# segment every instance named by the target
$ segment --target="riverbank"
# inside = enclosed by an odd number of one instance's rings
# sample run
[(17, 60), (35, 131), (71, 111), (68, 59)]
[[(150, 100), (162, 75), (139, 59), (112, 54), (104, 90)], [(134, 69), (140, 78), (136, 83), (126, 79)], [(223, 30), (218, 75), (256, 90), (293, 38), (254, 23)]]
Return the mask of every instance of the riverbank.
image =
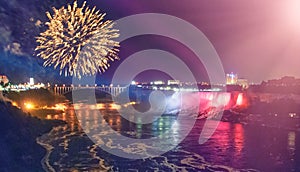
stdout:
[(50, 107), (54, 106), (59, 103), (63, 103), (67, 101), (65, 97), (64, 96), (54, 95), (53, 92), (50, 91), (46, 89), (32, 89), (34, 90), (29, 90), (21, 92), (10, 92), (6, 93), (6, 97), (10, 100), (14, 102), (17, 106), (23, 109), (23, 111), (26, 111), (35, 108)]
[(40, 162), (46, 153), (46, 150), (36, 142), (36, 139), (46, 133), (50, 132), (53, 127), (64, 124), (64, 122), (56, 120), (42, 120), (35, 117), (32, 117), (29, 113), (25, 113), (21, 110), (13, 105), (9, 102), (0, 101), (0, 135), (1, 133), (0, 142), (0, 171), (43, 171), (41, 163), (36, 162)]

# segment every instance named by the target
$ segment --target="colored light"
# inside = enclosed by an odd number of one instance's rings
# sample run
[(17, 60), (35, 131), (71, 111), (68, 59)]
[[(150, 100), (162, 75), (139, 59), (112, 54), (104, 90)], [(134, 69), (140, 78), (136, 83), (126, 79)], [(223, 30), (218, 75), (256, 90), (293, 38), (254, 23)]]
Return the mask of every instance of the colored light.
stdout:
[(31, 103), (24, 103), (26, 109), (30, 109), (29, 110), (34, 108), (34, 105)]
[(237, 98), (236, 105), (239, 106), (243, 105), (243, 95), (244, 94), (240, 93)]
[(56, 104), (54, 108), (56, 110), (61, 110), (63, 111), (68, 108), (63, 104)]
[(30, 82), (29, 83), (30, 85), (34, 85), (34, 78), (30, 78)]
[(17, 107), (19, 105), (15, 102), (12, 102), (12, 105)]

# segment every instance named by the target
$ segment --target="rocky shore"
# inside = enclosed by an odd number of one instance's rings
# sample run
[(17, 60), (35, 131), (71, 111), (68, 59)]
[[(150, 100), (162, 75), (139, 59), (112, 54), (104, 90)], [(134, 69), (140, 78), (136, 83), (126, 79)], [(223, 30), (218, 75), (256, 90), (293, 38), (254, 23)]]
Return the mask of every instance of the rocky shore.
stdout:
[(6, 172), (15, 171), (44, 171), (40, 162), (46, 153), (46, 150), (42, 147), (36, 142), (36, 138), (44, 134), (49, 132), (53, 127), (64, 124), (64, 121), (50, 120), (42, 120), (35, 117), (32, 117), (29, 113), (25, 113), (21, 110), (13, 105), (9, 102), (0, 101), (0, 162), (0, 171)]

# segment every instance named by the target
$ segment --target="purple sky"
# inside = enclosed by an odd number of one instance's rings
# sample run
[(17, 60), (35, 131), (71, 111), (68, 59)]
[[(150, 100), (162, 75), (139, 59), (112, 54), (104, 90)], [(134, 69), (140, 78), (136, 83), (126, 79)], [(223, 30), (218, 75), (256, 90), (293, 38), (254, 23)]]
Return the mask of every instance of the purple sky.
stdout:
[[(96, 4), (98, 8), (107, 13), (108, 18), (117, 19), (129, 15), (148, 12), (155, 13), (162, 13), (172, 15), (184, 19), (197, 27), (205, 34), (214, 46), (218, 53), (222, 61), (225, 71), (237, 73), (241, 77), (247, 78), (253, 82), (260, 82), (267, 79), (278, 78), (286, 75), (290, 75), (300, 77), (300, 67), (298, 67), (300, 60), (300, 0), (286, 0), (282, 1), (266, 0), (263, 1), (259, 0), (228, 0), (224, 1), (216, 0), (205, 0), (201, 1), (197, 0), (180, 1), (176, 0), (155, 1), (125, 0), (111, 0), (109, 1), (92, 1), (88, 3), (91, 5)], [(171, 52), (177, 50), (167, 49)], [(190, 58), (183, 55), (183, 58)], [(146, 46), (143, 48), (150, 48)]]
[[(171, 15), (183, 19), (195, 26), (203, 32), (213, 45), (219, 55), (226, 73), (235, 72), (241, 77), (246, 78), (251, 82), (259, 83), (263, 80), (274, 79), (289, 75), (300, 78), (300, 69), (298, 65), (300, 61), (300, 0), (187, 0), (183, 1), (173, 0), (87, 0), (87, 4), (91, 7), (95, 5), (102, 12), (108, 13), (105, 19), (117, 20), (130, 15), (144, 13), (161, 13)], [(52, 6), (60, 7), (74, 0), (47, 0), (38, 4), (31, 0), (26, 5), (20, 0), (0, 2), (1, 11), (0, 20), (0, 45), (4, 51), (0, 51), (0, 74), (6, 74), (13, 82), (25, 82), (30, 77), (34, 77), (40, 82), (48, 82), (71, 83), (71, 77), (59, 76), (59, 71), (50, 67), (44, 68), (42, 59), (33, 55), (35, 37), (43, 28), (35, 25), (31, 20), (40, 20), (47, 23), (45, 12), (51, 10)], [(99, 82), (110, 82), (114, 72), (124, 59), (136, 52), (148, 49), (161, 49), (174, 54), (184, 61), (195, 75), (198, 81), (207, 81), (207, 74), (200, 61), (195, 61), (196, 55), (184, 45), (177, 41), (161, 36), (146, 36), (133, 37), (121, 43), (120, 61), (111, 63), (111, 68), (98, 78)], [(159, 73), (155, 72), (145, 73), (136, 78), (144, 81), (156, 79)], [(157, 25), (151, 23), (140, 23), (144, 27)], [(163, 75), (160, 79), (167, 78)]]

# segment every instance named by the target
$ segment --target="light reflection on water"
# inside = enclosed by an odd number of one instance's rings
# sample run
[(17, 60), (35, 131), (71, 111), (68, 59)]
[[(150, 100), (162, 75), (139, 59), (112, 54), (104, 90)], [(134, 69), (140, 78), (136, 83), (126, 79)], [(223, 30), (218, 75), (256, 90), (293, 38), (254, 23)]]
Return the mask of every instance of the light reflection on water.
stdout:
[[(109, 154), (97, 146), (100, 144), (105, 144), (117, 150), (117, 144), (101, 139), (105, 136), (110, 134), (103, 132), (93, 137), (100, 141), (95, 144), (86, 136), (82, 128), (86, 128), (90, 129), (85, 132), (90, 132), (99, 125), (108, 124), (116, 131), (128, 137), (137, 138), (146, 138), (157, 136), (162, 138), (166, 137), (164, 133), (169, 130), (175, 144), (180, 135), (180, 131), (184, 129), (188, 122), (178, 123), (175, 116), (165, 116), (157, 119), (154, 123), (146, 125), (130, 123), (114, 111), (109, 111), (101, 110), (103, 117), (102, 121), (98, 122), (98, 111), (84, 109), (80, 110), (75, 114), (74, 109), (70, 108), (63, 114), (48, 115), (45, 117), (53, 119), (56, 118), (67, 121), (68, 125), (57, 127), (50, 133), (42, 137), (43, 142), (54, 147), (51, 153), (49, 160), (52, 167), (58, 171), (69, 171), (76, 170), (83, 171), (99, 170), (126, 171), (129, 169), (144, 171), (152, 171), (156, 170), (167, 171), (173, 170), (182, 171), (231, 171), (235, 168), (242, 169), (241, 171), (252, 171), (247, 169), (259, 169), (263, 171), (298, 171), (297, 161), (299, 164), (299, 154), (297, 154), (297, 138), (299, 141), (299, 132), (292, 131), (270, 132), (264, 128), (251, 127), (240, 124), (233, 124), (225, 122), (221, 122), (215, 133), (207, 142), (202, 145), (197, 144), (205, 120), (198, 120), (195, 126), (188, 137), (175, 149), (159, 157), (142, 160), (126, 160)], [(133, 152), (142, 149), (152, 149), (148, 147), (138, 147), (142, 145), (136, 145), (136, 148), (120, 148), (128, 152)], [(85, 127), (79, 127), (78, 118)], [(133, 115), (131, 118), (138, 118)], [(211, 123), (215, 121), (205, 121)]]
[(289, 156), (291, 161), (295, 161), (296, 147), (296, 132), (292, 131), (291, 130), (288, 134), (288, 145), (287, 150), (288, 148)]
[(234, 132), (233, 130), (234, 136), (234, 141), (235, 155), (233, 156), (237, 157), (241, 157), (242, 155), (242, 151), (244, 147), (244, 129), (242, 125), (240, 124), (236, 124), (234, 128)]

